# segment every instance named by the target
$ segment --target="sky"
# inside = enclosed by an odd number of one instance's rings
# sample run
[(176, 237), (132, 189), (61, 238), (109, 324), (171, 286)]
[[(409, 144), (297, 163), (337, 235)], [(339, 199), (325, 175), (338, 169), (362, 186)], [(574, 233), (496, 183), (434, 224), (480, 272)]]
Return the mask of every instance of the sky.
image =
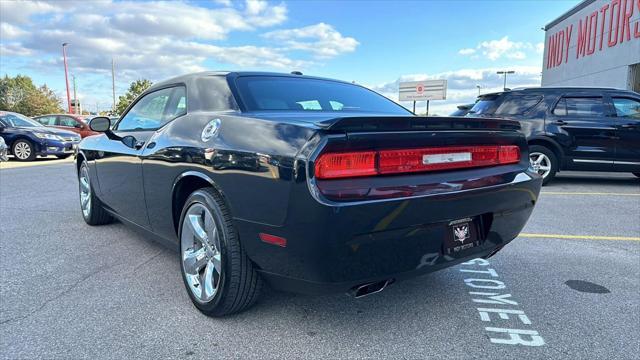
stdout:
[[(480, 85), (482, 93), (501, 90), (503, 78), (495, 72), (503, 69), (516, 71), (508, 79), (508, 87), (540, 86), (544, 37), (542, 27), (579, 3), (579, 0), (445, 1), (259, 1), (202, 0), (198, 1), (120, 1), (110, 0), (66, 1), (0, 1), (0, 75), (29, 75), (37, 85), (46, 84), (62, 98), (66, 97), (62, 51), (62, 43), (66, 42), (69, 72), (75, 75), (79, 98), (87, 110), (106, 110), (112, 107), (111, 82), (111, 59), (115, 62), (116, 96), (124, 94), (131, 81), (144, 78), (155, 82), (185, 73), (207, 70), (250, 70), (283, 72), (300, 71), (305, 74), (354, 81), (398, 101), (398, 82), (431, 79), (448, 79), (447, 100), (431, 101), (429, 113), (448, 114), (460, 104), (473, 103)], [(424, 103), (417, 103), (418, 111), (423, 112)], [(411, 109), (412, 103), (400, 103)]]

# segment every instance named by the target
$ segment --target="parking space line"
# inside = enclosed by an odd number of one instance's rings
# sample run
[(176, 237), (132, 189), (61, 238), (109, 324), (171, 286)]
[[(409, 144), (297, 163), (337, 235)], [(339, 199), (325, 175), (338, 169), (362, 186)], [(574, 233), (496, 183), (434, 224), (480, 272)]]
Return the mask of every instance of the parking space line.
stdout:
[(524, 233), (520, 233), (519, 237), (532, 238), (554, 238), (559, 239), (582, 240), (602, 240), (625, 241), (640, 241), (640, 237), (634, 237), (612, 236), (602, 236), (580, 235), (572, 235), (550, 234)]
[(546, 191), (542, 191), (541, 194), (550, 195), (588, 195), (611, 196), (640, 196), (640, 193), (620, 193), (598, 192), (562, 192)]

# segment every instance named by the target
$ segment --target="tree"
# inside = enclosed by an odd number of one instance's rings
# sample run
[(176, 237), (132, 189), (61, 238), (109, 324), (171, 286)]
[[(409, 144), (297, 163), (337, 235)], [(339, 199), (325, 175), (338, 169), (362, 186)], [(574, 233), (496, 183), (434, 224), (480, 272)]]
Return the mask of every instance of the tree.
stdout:
[(119, 96), (118, 102), (115, 109), (117, 114), (122, 114), (129, 105), (143, 92), (152, 85), (152, 82), (146, 79), (140, 79), (131, 83), (131, 84), (126, 94), (122, 96)]
[(61, 112), (60, 99), (52, 90), (45, 85), (40, 86), (39, 88), (34, 85), (32, 79), (27, 76), (19, 75), (12, 77), (6, 76), (0, 80), (0, 110), (16, 112), (29, 116), (35, 116), (44, 114)]

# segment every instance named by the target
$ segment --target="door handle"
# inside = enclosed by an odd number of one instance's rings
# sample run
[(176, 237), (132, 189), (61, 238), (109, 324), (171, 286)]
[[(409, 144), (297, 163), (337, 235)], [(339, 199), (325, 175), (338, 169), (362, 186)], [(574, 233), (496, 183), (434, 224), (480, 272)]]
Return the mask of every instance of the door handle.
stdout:
[(560, 126), (564, 125), (568, 125), (568, 122), (561, 120), (557, 120), (554, 122), (556, 125), (560, 125)]

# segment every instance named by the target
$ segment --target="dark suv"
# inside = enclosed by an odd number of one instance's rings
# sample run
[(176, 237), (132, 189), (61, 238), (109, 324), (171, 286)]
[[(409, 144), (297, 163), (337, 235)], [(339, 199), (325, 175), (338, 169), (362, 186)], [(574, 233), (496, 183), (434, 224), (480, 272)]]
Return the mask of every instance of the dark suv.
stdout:
[(630, 172), (640, 178), (640, 94), (635, 92), (608, 88), (561, 87), (549, 88), (528, 88), (481, 95), (467, 116), (485, 117), (502, 117), (520, 121), (521, 125), (530, 146), (530, 156), (532, 167), (542, 175), (546, 185), (560, 170), (601, 171)]

